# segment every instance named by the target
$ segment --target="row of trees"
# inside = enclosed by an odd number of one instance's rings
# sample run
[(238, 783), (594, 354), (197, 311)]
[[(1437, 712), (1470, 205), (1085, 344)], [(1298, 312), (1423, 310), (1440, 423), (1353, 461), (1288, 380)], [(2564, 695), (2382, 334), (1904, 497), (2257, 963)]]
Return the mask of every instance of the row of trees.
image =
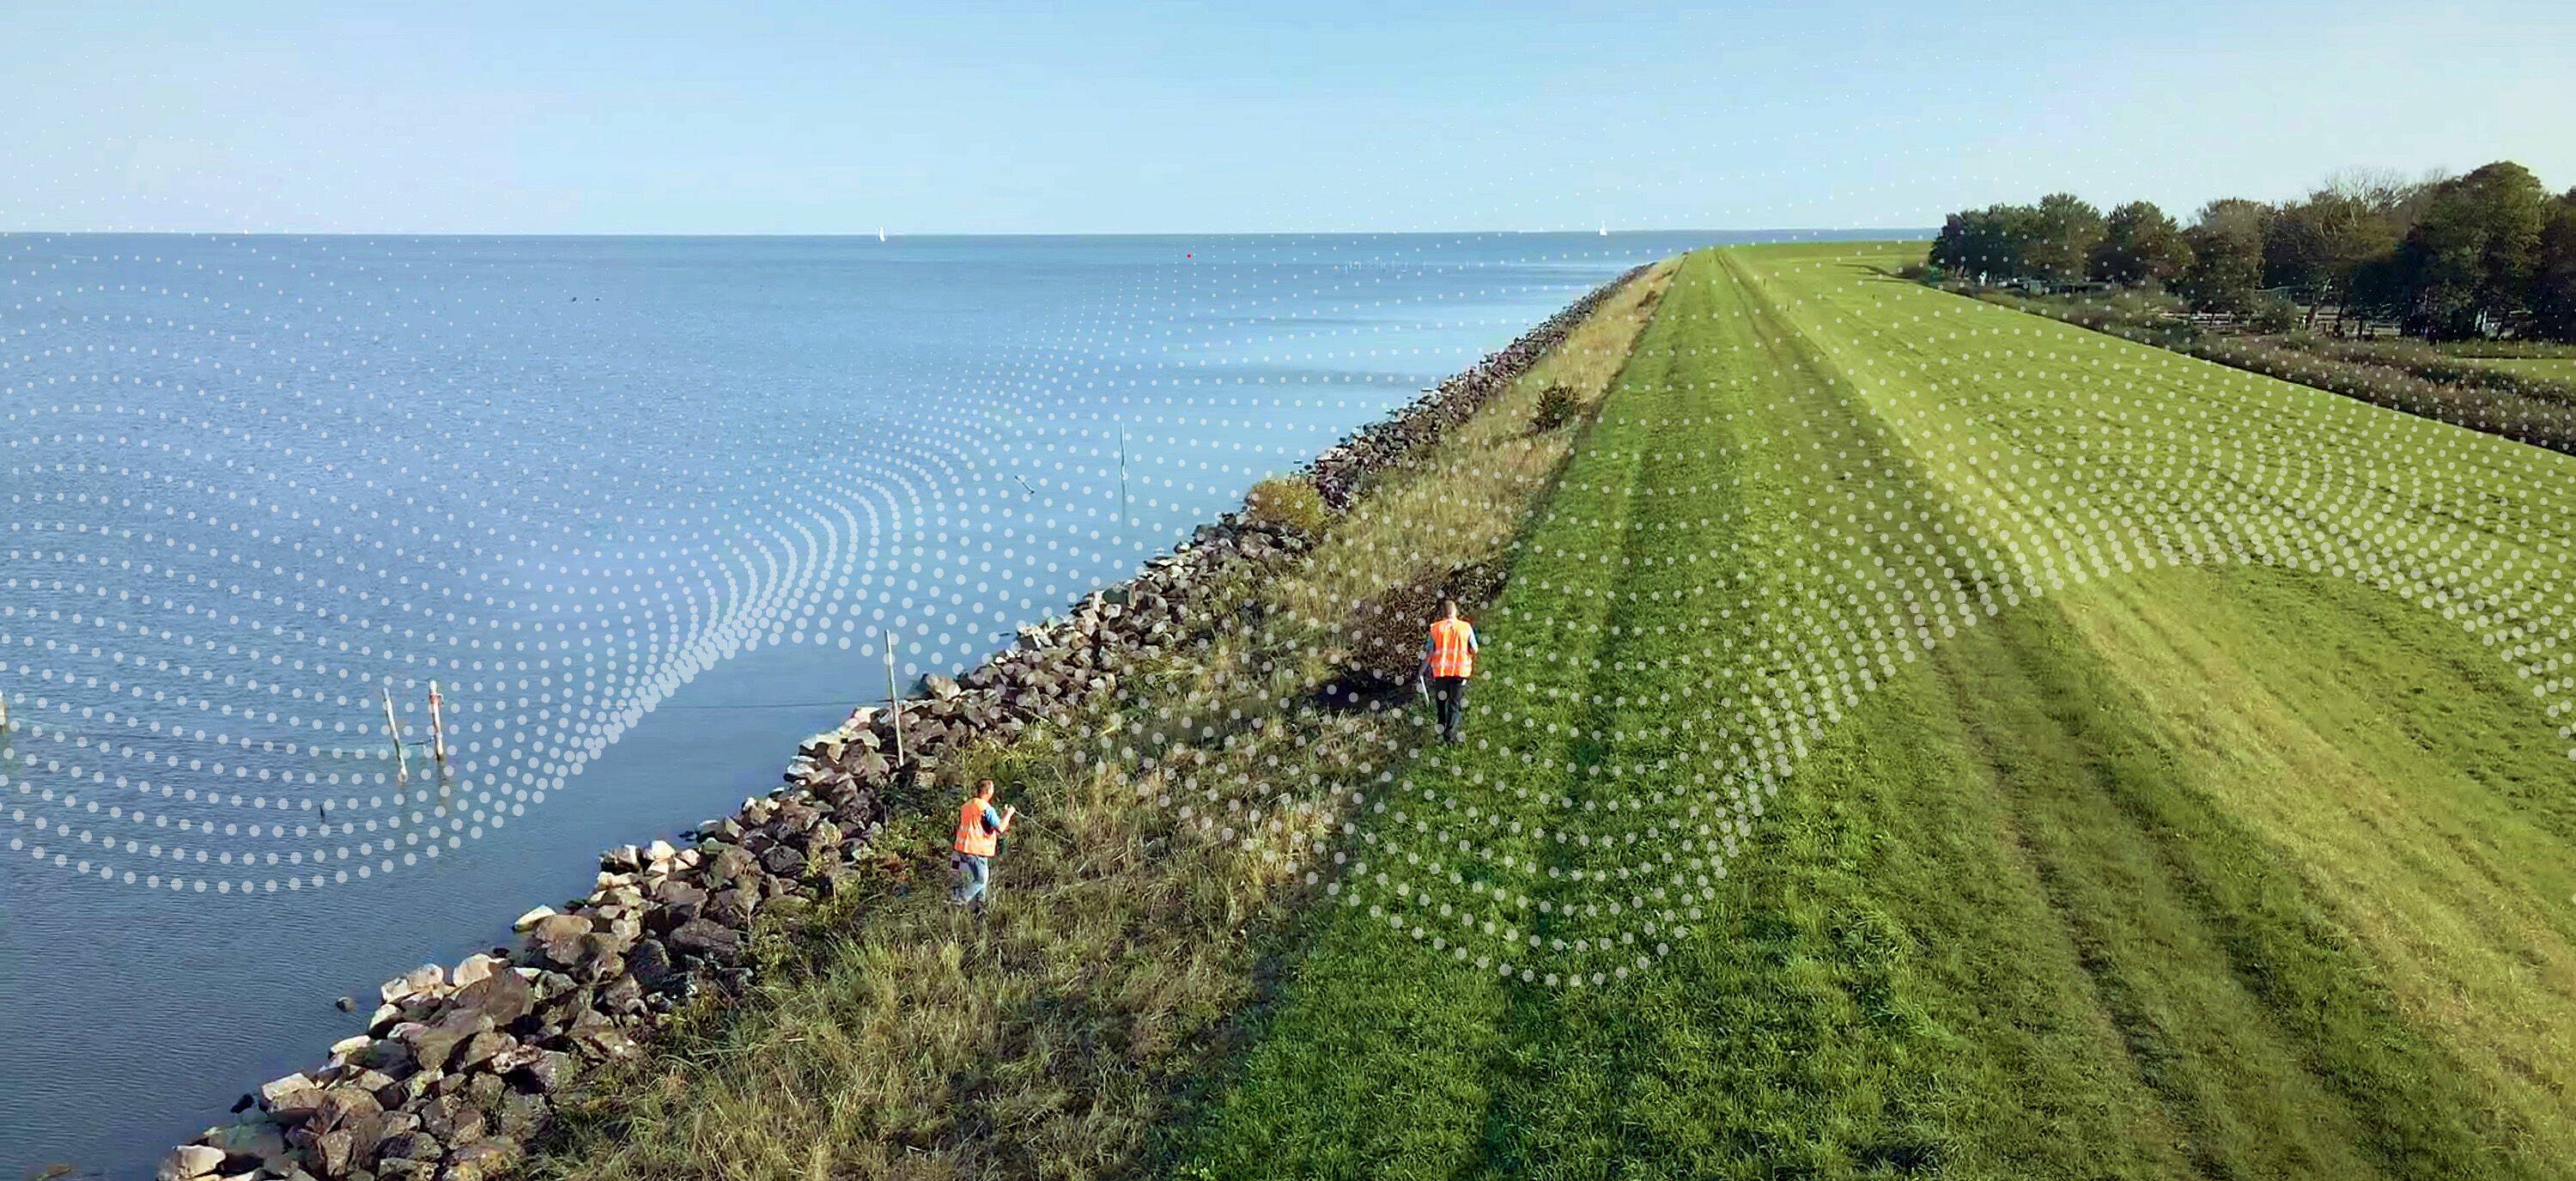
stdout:
[(2352, 316), (2398, 322), (2407, 331), (2439, 340), (2508, 333), (2576, 342), (2576, 188), (2553, 198), (2527, 168), (2501, 161), (2460, 176), (2410, 180), (2379, 172), (2343, 173), (2301, 199), (2276, 204), (2231, 197), (2206, 203), (2186, 227), (2148, 201), (2133, 201), (2103, 213), (2068, 193), (2050, 194), (2035, 205), (1998, 205), (1948, 216), (1930, 257), (1946, 274), (1986, 282), (2020, 279), (2060, 283), (2084, 280), (2169, 289), (2198, 309), (2246, 314), (2284, 297), (2314, 309), (2331, 305)]

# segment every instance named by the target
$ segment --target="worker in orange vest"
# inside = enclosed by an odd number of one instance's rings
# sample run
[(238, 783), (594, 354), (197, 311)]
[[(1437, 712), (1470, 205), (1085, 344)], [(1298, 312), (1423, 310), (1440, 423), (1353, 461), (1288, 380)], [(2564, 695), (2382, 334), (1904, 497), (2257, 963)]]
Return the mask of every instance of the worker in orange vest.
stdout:
[(1468, 680), (1472, 677), (1478, 642), (1472, 624), (1461, 618), (1454, 598), (1443, 601), (1443, 617), (1431, 624), (1418, 678), (1427, 683), (1435, 703), (1444, 742), (1451, 744), (1462, 743), (1461, 727)]
[(999, 841), (1016, 817), (1016, 807), (996, 809), (993, 803), (995, 784), (989, 777), (979, 782), (975, 794), (961, 804), (953, 845), (953, 860), (958, 880), (952, 891), (952, 905), (972, 905), (981, 916), (991, 895), (990, 859), (997, 854)]

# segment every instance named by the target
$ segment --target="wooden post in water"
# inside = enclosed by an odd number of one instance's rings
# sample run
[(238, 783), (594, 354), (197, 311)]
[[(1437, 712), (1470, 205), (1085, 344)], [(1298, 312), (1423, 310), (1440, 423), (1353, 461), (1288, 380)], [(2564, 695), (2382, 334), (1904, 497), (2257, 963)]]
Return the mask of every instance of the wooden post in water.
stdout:
[(885, 651), (889, 689), (889, 701), (893, 719), (896, 758), (895, 767), (899, 770), (905, 759), (903, 725), (900, 690), (897, 681), (896, 663), (890, 630), (881, 628), (881, 642)]
[(432, 680), (429, 687), (428, 706), (433, 737), (432, 752), (436, 764), (443, 768), (447, 763), (447, 746), (444, 740), (442, 702), (437, 680)]
[(389, 735), (398, 761), (398, 783), (408, 783), (407, 755), (404, 751), (395, 710), (388, 685), (382, 690)]

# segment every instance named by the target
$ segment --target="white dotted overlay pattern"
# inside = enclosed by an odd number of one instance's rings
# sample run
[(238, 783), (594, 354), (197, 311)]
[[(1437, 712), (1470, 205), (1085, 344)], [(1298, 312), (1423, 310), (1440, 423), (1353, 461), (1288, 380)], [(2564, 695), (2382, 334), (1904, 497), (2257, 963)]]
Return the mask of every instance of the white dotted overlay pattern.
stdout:
[[(561, 366), (552, 334), (669, 334), (670, 322), (619, 320), (620, 290), (528, 291), (485, 239), (386, 246), (369, 239), (0, 235), (0, 683), (11, 725), (0, 745), (0, 851), (82, 880), (178, 892), (298, 892), (399, 872), (580, 797), (581, 771), (702, 671), (769, 646), (824, 648), (882, 679), (881, 629), (891, 629), (904, 675), (958, 668), (1020, 624), (1125, 571), (1263, 476), (1288, 469), (1416, 390), (1388, 372), (1451, 372), (1528, 323), (1487, 309), (1543, 291), (1553, 303), (1672, 245), (1609, 242), (1455, 251), (1465, 236), (1393, 239), (1364, 258), (1286, 240), (1165, 269), (1119, 300), (1033, 306), (1012, 334), (935, 385), (844, 407), (825, 374), (798, 397), (729, 387), (725, 375)], [(450, 769), (429, 766), (424, 699), (434, 679), (446, 700)], [(398, 703), (410, 778), (401, 778), (382, 712), (385, 693)]]
[[(2170, 567), (2251, 565), (2333, 576), (2387, 591), (2458, 626), (2511, 668), (2559, 739), (2576, 739), (2576, 532), (2554, 506), (2570, 460), (2558, 454), (2075, 330), (1850, 267), (1797, 263), (1848, 278), (1852, 290), (1834, 293), (1969, 348), (1934, 352), (1887, 346), (1867, 322), (1776, 295), (1819, 357), (1783, 369), (1776, 358), (1736, 360), (1805, 387), (1811, 443), (1734, 467), (1726, 476), (1786, 511), (1698, 534), (1759, 563), (1740, 583), (1613, 582), (1658, 629), (1696, 638), (1676, 664), (1583, 672), (1683, 704), (1688, 723), (1648, 733), (1568, 734), (1557, 717), (1470, 708), (1471, 762), (1440, 748), (1360, 772), (1323, 821), (1343, 835), (1324, 887), (1336, 900), (1481, 970), (1546, 987), (1602, 986), (1651, 965), (1697, 924), (1764, 813), (1825, 734), (1904, 666), (2002, 612), (2075, 585)], [(1507, 604), (1481, 620), (1480, 676), (1561, 695), (1540, 672), (1591, 656), (1521, 642)], [(1660, 448), (1640, 461), (1704, 457), (1730, 421), (1768, 414), (1716, 391), (1709, 416), (1653, 423)], [(1535, 826), (1448, 793), (1454, 783), (1557, 809), (1563, 827)], [(1645, 494), (1682, 502), (1728, 499), (1710, 485), (1657, 485)], [(1497, 761), (1535, 781), (1572, 782), (1562, 798), (1536, 800), (1521, 774), (1488, 778)], [(1577, 564), (1630, 564), (1616, 551), (1554, 555)], [(1606, 753), (1551, 768), (1580, 737)], [(2158, 392), (2186, 379), (2212, 396), (2179, 401)], [(1885, 479), (1845, 479), (1850, 465), (1878, 469)], [(1559, 494), (1611, 491), (1568, 478)]]
[[(1382, 380), (1384, 339), (1430, 326), (1454, 330), (1423, 368), (1455, 370), (1522, 323), (1474, 316), (1480, 262), (1394, 254), (1356, 264), (1181, 271), (1112, 305), (1059, 309), (1022, 343), (831, 433), (752, 415), (684, 431), (703, 404), (660, 405), (627, 374), (575, 391), (532, 343), (524, 292), (500, 300), (464, 257), (457, 277), (411, 275), (424, 259), (253, 237), (190, 239), (185, 249), (10, 237), (0, 449), (11, 517), (0, 528), (0, 675), (13, 712), (0, 763), (6, 852), (83, 879), (178, 892), (303, 891), (400, 871), (532, 816), (577, 785), (582, 769), (704, 669), (770, 646), (820, 647), (876, 668), (890, 627), (905, 674), (960, 667), (1012, 628), (1115, 576), (1260, 477), (1287, 470), (1414, 391)], [(1828, 362), (1794, 376), (1841, 406), (1813, 427), (1850, 454), (1928, 464), (1940, 495), (1899, 493), (1794, 454), (1732, 474), (1786, 507), (1722, 543), (1772, 555), (1760, 583), (1668, 589), (1660, 626), (1706, 637), (1689, 668), (1658, 670), (1696, 715), (1680, 733), (1608, 736), (1605, 759), (1556, 768), (1581, 786), (1556, 804), (1584, 815), (1561, 831), (1525, 831), (1443, 794), (1448, 756), (1356, 767), (1308, 817), (1328, 833), (1330, 894), (1479, 967), (1542, 985), (1602, 984), (1648, 964), (1688, 930), (1811, 745), (1902, 665), (1999, 612), (2072, 584), (2171, 565), (2262, 564), (2361, 580), (2453, 620), (2515, 669), (2561, 737), (2576, 737), (2566, 525), (2515, 491), (2557, 480), (2564, 458), (2163, 354), (2141, 352), (1926, 290), (1882, 285), (1869, 295), (1972, 346), (1941, 355), (1874, 350), (1828, 307), (1789, 309)], [(418, 701), (433, 678), (446, 690), (454, 767), (398, 780), (379, 695), (401, 702), (407, 743), (426, 739)], [(1378, 848), (1389, 818), (1464, 856), (1519, 837), (1582, 846), (1570, 856), (1506, 859), (1501, 876)], [(1475, 712), (1472, 740), (1528, 768), (1562, 756), (1567, 736), (1490, 705)], [(1564, 655), (1522, 648), (1505, 614), (1488, 627), (1487, 677), (1508, 680)], [(1390, 275), (1448, 271), (1457, 302), (1405, 307), (1371, 297)], [(2229, 399), (2175, 402), (2155, 393), (2176, 366)], [(1739, 413), (1718, 402), (1711, 418), (1666, 424), (1675, 448)], [(1684, 817), (1604, 802), (1674, 793)], [(789, 444), (749, 464), (742, 438), (771, 433)], [(1594, 274), (1634, 261), (1632, 249), (1580, 260)], [(1656, 488), (1662, 498), (1714, 497), (1714, 486)]]

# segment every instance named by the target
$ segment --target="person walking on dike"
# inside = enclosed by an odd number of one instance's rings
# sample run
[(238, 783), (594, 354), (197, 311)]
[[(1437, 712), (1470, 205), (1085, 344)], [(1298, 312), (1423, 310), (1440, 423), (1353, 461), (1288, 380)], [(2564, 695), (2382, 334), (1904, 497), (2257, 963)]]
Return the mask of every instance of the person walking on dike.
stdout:
[(952, 905), (971, 905), (980, 917), (992, 894), (990, 861), (997, 854), (999, 841), (1017, 816), (1015, 806), (996, 810), (994, 803), (995, 785), (990, 778), (981, 780), (974, 794), (962, 803), (953, 844), (957, 883), (952, 892)]
[(1461, 617), (1455, 599), (1443, 599), (1443, 617), (1433, 622), (1426, 640), (1419, 677), (1427, 683), (1435, 703), (1444, 742), (1455, 745), (1462, 742), (1463, 711), (1468, 681), (1472, 676), (1478, 641), (1471, 623)]

